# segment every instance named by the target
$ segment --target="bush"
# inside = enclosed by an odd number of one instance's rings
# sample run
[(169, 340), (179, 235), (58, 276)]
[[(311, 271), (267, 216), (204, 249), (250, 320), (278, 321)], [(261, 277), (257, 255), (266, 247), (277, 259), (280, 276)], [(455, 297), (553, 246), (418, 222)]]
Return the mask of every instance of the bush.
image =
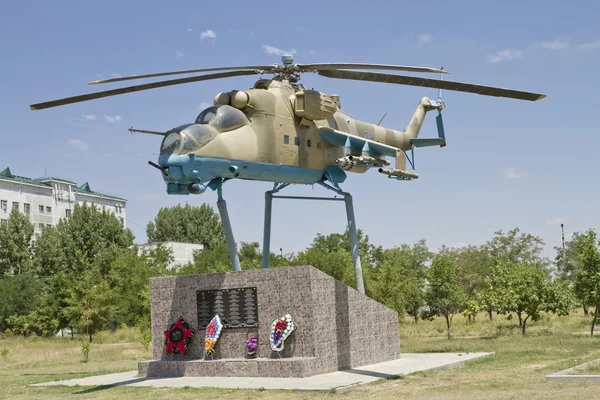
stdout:
[(84, 362), (88, 362), (89, 355), (90, 349), (90, 343), (88, 339), (86, 338), (87, 339), (82, 339), (82, 349), (81, 349), (84, 356)]
[(152, 337), (151, 333), (150, 331), (146, 329), (142, 329), (141, 331), (141, 335), (140, 342), (144, 347), (145, 351), (148, 352), (150, 343), (151, 343)]

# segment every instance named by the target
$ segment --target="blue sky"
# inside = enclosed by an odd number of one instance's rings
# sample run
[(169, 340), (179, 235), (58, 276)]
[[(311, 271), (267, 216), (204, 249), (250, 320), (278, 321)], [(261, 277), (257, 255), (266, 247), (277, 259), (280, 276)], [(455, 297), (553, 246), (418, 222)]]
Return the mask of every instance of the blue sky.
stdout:
[[(375, 172), (350, 174), (343, 188), (353, 194), (357, 223), (374, 243), (389, 247), (425, 238), (433, 250), (442, 245), (482, 244), (498, 230), (516, 228), (543, 237), (552, 256), (552, 246), (560, 245), (560, 222), (564, 222), (566, 233), (600, 227), (597, 209), (600, 134), (596, 120), (599, 83), (595, 66), (600, 65), (600, 3), (590, 1), (576, 7), (559, 1), (529, 2), (506, 1), (493, 4), (476, 1), (448, 2), (330, 2), (308, 1), (277, 5), (272, 2), (141, 2), (24, 1), (4, 3), (0, 15), (0, 44), (3, 56), (0, 65), (0, 116), (3, 138), (0, 148), (0, 167), (10, 166), (14, 174), (35, 177), (47, 174), (91, 184), (92, 189), (128, 198), (128, 221), (139, 243), (145, 241), (145, 227), (162, 205), (210, 203), (216, 209), (216, 193), (181, 197), (167, 195), (159, 172), (147, 165), (148, 160), (156, 161), (161, 137), (126, 132), (129, 127), (163, 131), (194, 120), (201, 108), (219, 92), (252, 87), (255, 77), (241, 77), (162, 88), (34, 112), (29, 110), (29, 104), (107, 89), (86, 85), (89, 81), (108, 77), (185, 69), (280, 62), (280, 50), (293, 51), (297, 62), (363, 62), (444, 67), (451, 73), (446, 79), (544, 93), (549, 97), (536, 103), (444, 91), (444, 118), (448, 147), (421, 149), (416, 152), (417, 181), (399, 183)], [(376, 123), (387, 111), (384, 126), (403, 130), (422, 96), (437, 97), (437, 90), (332, 79), (305, 73), (303, 84), (341, 97), (343, 110), (356, 118)], [(308, 246), (317, 233), (342, 232), (345, 227), (345, 210), (341, 203), (279, 200), (274, 202), (273, 251), (295, 252)], [(237, 241), (262, 241), (264, 194), (270, 183), (229, 182), (224, 189)], [(294, 186), (286, 194), (327, 195), (321, 187)], [(428, 116), (420, 137), (436, 136), (434, 115)]]

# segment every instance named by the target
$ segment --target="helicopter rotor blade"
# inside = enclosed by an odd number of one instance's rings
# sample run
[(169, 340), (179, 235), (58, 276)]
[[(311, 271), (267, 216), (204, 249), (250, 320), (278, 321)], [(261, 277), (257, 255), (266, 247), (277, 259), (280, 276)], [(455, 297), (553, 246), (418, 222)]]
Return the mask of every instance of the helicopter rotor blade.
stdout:
[(193, 82), (216, 79), (239, 76), (258, 74), (261, 71), (251, 70), (244, 70), (242, 71), (234, 71), (184, 78), (156, 82), (147, 84), (139, 85), (99, 92), (76, 96), (47, 102), (30, 105), (31, 110), (37, 110), (60, 106), (80, 102), (106, 97), (135, 92), (145, 90)]
[(426, 67), (408, 66), (404, 66), (381, 64), (344, 63), (324, 63), (320, 64), (299, 64), (298, 66), (302, 72), (321, 71), (343, 69), (362, 69), (385, 70), (391, 70), (415, 72), (448, 74), (448, 72), (440, 69)]
[(318, 71), (318, 74), (330, 78), (356, 80), (387, 83), (435, 88), (472, 93), (489, 96), (511, 98), (523, 100), (536, 101), (545, 98), (547, 95), (501, 88), (464, 83), (408, 76), (367, 72), (338, 70), (329, 70), (325, 71)]
[(140, 75), (136, 75), (123, 77), (119, 77), (100, 80), (93, 81), (88, 83), (88, 85), (100, 84), (107, 83), (130, 80), (152, 78), (162, 76), (181, 74), (186, 74), (195, 73), (216, 71), (239, 70), (259, 70), (268, 71), (274, 67), (271, 66), (242, 66), (238, 67), (222, 67), (188, 70), (174, 71)]

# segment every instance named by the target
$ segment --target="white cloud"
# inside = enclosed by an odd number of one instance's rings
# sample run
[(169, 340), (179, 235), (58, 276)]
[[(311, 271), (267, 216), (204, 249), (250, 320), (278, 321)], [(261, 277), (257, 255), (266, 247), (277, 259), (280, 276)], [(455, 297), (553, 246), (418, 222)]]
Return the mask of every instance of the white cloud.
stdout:
[(78, 148), (83, 151), (86, 151), (89, 147), (85, 142), (79, 139), (72, 139), (68, 141), (68, 144), (77, 148)]
[(428, 44), (432, 42), (433, 38), (431, 34), (425, 33), (423, 33), (418, 35), (417, 40), (419, 44)]
[(118, 73), (112, 73), (112, 77), (114, 78), (118, 78), (122, 77), (122, 75)]
[(194, 30), (191, 28), (187, 28), (186, 30), (187, 32), (191, 32)]
[(217, 36), (215, 32), (209, 29), (201, 33), (201, 40), (206, 38), (210, 38), (215, 39)]
[(552, 218), (546, 221), (547, 224), (552, 225), (557, 225), (563, 223), (563, 224), (569, 221), (571, 217), (567, 216), (560, 216), (562, 217), (558, 217)]
[(316, 53), (312, 50), (309, 51), (310, 55), (314, 55)]
[(181, 50), (177, 50), (176, 53), (176, 54), (175, 58), (178, 59), (184, 56), (184, 54)]
[(504, 170), (506, 174), (506, 178), (509, 179), (519, 179), (526, 176), (528, 174), (527, 171), (518, 168), (510, 167)]
[(96, 120), (96, 116), (92, 114), (88, 114), (90, 115), (83, 115), (82, 118), (89, 121), (93, 121)]
[(519, 59), (523, 57), (523, 51), (516, 49), (506, 49), (498, 52), (494, 54), (490, 54), (487, 59), (487, 62), (493, 64), (498, 63), (503, 61), (507, 61)]
[(121, 116), (117, 115), (113, 116), (105, 116), (106, 121), (109, 123), (118, 123), (122, 120)]
[(581, 44), (577, 45), (577, 48), (584, 50), (589, 50), (600, 49), (600, 39), (599, 39), (592, 42), (584, 44)]
[(268, 45), (262, 45), (263, 48), (265, 52), (266, 53), (270, 55), (275, 55), (292, 54), (296, 54), (296, 50), (294, 49), (285, 50)]
[(532, 44), (531, 48), (541, 48), (549, 50), (562, 50), (566, 49), (570, 47), (570, 38), (565, 36), (561, 36), (551, 41), (542, 41)]

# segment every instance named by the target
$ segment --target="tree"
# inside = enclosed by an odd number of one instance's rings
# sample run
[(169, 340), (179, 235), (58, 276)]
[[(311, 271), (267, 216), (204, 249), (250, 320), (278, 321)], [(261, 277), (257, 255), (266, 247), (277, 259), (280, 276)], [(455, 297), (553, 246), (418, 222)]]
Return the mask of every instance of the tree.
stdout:
[(24, 317), (36, 307), (38, 298), (37, 296), (42, 287), (42, 282), (35, 276), (27, 274), (21, 274), (19, 275), (7, 275), (0, 278), (0, 331), (4, 331), (8, 328), (14, 328), (6, 321), (11, 317)]
[(411, 247), (405, 244), (383, 251), (383, 260), (376, 267), (372, 269), (370, 283), (372, 296), (378, 301), (393, 309), (401, 315), (408, 313), (413, 316), (416, 324), (418, 320), (420, 306), (424, 305), (424, 292), (426, 263), (431, 255), (427, 248), (425, 241), (421, 240)]
[[(345, 250), (351, 254), (351, 247), (349, 230), (347, 228), (343, 234), (338, 233), (334, 233), (327, 235), (323, 235), (319, 233), (317, 235), (309, 248), (320, 252), (325, 253), (341, 249)], [(376, 246), (370, 243), (368, 235), (366, 235), (362, 229), (357, 229), (357, 236), (358, 244), (361, 260), (361, 265), (366, 269), (374, 267), (378, 262), (382, 261), (383, 255), (383, 248), (380, 246)]]
[(89, 336), (89, 341), (92, 342), (92, 335), (98, 331), (106, 327), (111, 320), (114, 312), (110, 288), (108, 284), (101, 274), (98, 267), (94, 265), (86, 263), (85, 257), (81, 257), (80, 262), (83, 264), (78, 279), (72, 282), (68, 289), (69, 294), (66, 300), (67, 306), (64, 311), (72, 326), (78, 328), (84, 333)]
[(27, 272), (31, 268), (32, 262), (32, 253), (31, 242), (34, 232), (34, 228), (26, 215), (15, 209), (13, 209), (10, 214), (6, 225), (0, 225), (0, 275), (10, 274), (17, 275)]
[(492, 240), (488, 241), (485, 246), (492, 259), (497, 260), (501, 260), (513, 263), (526, 264), (536, 264), (545, 269), (549, 264), (548, 260), (541, 256), (544, 248), (544, 241), (539, 237), (530, 234), (520, 233), (520, 228), (515, 228), (504, 234), (501, 230), (496, 232)]
[(552, 283), (546, 271), (537, 264), (518, 263), (506, 261), (498, 261), (492, 269), (492, 278), (488, 280), (490, 292), (494, 293), (494, 300), (499, 310), (503, 313), (513, 312), (517, 314), (523, 335), (525, 335), (528, 320), (539, 321), (542, 312), (554, 312), (560, 315), (567, 315), (569, 308), (568, 293), (562, 285)]
[(594, 330), (597, 320), (597, 315), (600, 310), (600, 251), (599, 249), (600, 243), (594, 230), (590, 229), (585, 233), (580, 236), (575, 249), (578, 266), (575, 270), (575, 291), (583, 301), (587, 304), (596, 306), (591, 327), (591, 335), (593, 335)]
[(466, 296), (464, 289), (460, 284), (459, 271), (457, 266), (455, 257), (447, 248), (443, 247), (433, 258), (433, 261), (426, 274), (429, 285), (427, 292), (427, 298), (430, 308), (434, 313), (444, 316), (447, 324), (447, 329), (448, 337), (450, 337), (452, 319), (454, 315), (458, 313), (465, 302)]
[[(129, 229), (124, 228), (115, 215), (109, 211), (86, 203), (82, 205), (76, 204), (70, 219), (61, 219), (55, 227), (46, 228), (37, 238), (33, 265), (36, 274), (44, 279), (45, 286), (41, 294), (39, 305), (31, 316), (33, 323), (43, 330), (60, 329), (67, 327), (81, 326), (81, 321), (73, 317), (74, 310), (84, 305), (73, 302), (79, 301), (87, 289), (81, 286), (85, 283), (86, 273), (91, 268), (100, 275), (95, 284), (110, 292), (110, 287), (107, 280), (110, 276), (112, 263), (124, 249), (133, 247), (133, 235)], [(94, 322), (92, 331), (97, 324)], [(89, 330), (89, 325), (84, 326)]]
[(159, 244), (155, 249), (143, 250), (139, 255), (137, 248), (122, 250), (112, 265), (110, 276), (110, 283), (112, 293), (115, 315), (114, 322), (119, 325), (124, 324), (131, 326), (136, 325), (149, 325), (150, 319), (150, 278), (162, 276), (166, 276), (169, 272), (168, 267), (173, 260), (172, 251)]
[(147, 224), (146, 232), (149, 242), (157, 242), (170, 241), (201, 244), (208, 249), (213, 249), (218, 245), (225, 242), (225, 237), (222, 225), (218, 214), (207, 204), (203, 204), (199, 207), (193, 207), (186, 203), (185, 208), (178, 204), (170, 208), (162, 207), (158, 212), (153, 222)]
[(583, 308), (585, 317), (588, 317), (588, 305), (585, 300), (585, 293), (580, 291), (581, 286), (575, 285), (577, 270), (582, 267), (578, 257), (579, 250), (585, 247), (585, 242), (589, 237), (578, 232), (575, 232), (570, 240), (566, 241), (564, 251), (562, 247), (555, 247), (557, 254), (555, 260), (558, 276), (561, 280), (565, 281), (573, 285), (574, 294)]
[[(475, 318), (476, 314), (479, 310), (479, 301), (481, 298), (481, 294), (485, 289), (485, 278), (490, 275), (492, 263), (488, 250), (485, 246), (476, 246), (470, 245), (456, 250), (456, 261), (459, 272), (460, 285), (465, 289), (467, 303), (467, 307), (465, 315), (468, 317), (469, 322)], [(492, 307), (485, 307), (491, 320)]]

